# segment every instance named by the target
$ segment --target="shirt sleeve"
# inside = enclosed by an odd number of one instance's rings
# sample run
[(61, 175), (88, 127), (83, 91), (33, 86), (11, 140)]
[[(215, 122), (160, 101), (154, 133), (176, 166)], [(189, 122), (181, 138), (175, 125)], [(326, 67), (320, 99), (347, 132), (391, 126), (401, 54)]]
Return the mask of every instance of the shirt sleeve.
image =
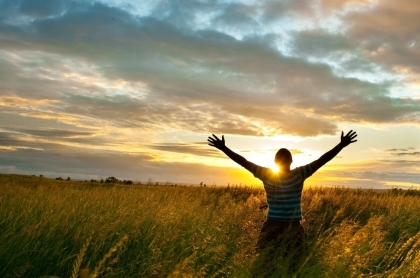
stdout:
[(298, 170), (303, 179), (307, 179), (309, 177), (313, 174), (313, 167), (311, 163), (304, 166), (298, 167), (297, 168)]
[(272, 173), (272, 170), (268, 168), (264, 167), (262, 167), (258, 165), (252, 163), (252, 165), (250, 171), (254, 176), (255, 177), (261, 180), (264, 180), (270, 177)]

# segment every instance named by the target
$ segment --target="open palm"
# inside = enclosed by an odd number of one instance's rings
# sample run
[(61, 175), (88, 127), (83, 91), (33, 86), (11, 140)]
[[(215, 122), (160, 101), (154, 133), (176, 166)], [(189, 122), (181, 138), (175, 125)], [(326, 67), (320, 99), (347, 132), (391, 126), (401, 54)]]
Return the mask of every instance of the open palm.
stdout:
[(352, 130), (351, 130), (344, 136), (343, 130), (341, 136), (341, 140), (340, 144), (344, 147), (348, 146), (348, 145), (357, 141), (358, 140), (354, 140), (357, 136), (356, 132)]
[(216, 135), (212, 134), (213, 137), (208, 137), (208, 141), (207, 139), (208, 143), (209, 141), (208, 145), (212, 146), (220, 150), (222, 150), (225, 146), (225, 142), (224, 135), (222, 135), (222, 140), (219, 139)]

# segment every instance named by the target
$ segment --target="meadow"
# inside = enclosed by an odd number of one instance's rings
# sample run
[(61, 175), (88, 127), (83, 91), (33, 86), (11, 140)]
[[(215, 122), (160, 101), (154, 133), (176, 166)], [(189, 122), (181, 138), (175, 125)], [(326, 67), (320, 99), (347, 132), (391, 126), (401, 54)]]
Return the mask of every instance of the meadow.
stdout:
[[(260, 229), (266, 214), (265, 196), (261, 187), (200, 187), (145, 185), (123, 185), (105, 186), (97, 183), (70, 181), (58, 181), (40, 177), (13, 175), (0, 175), (0, 277), (220, 277), (251, 277), (252, 266), (257, 257), (254, 249)], [(278, 259), (275, 277), (420, 277), (420, 196), (413, 191), (391, 191), (380, 193), (369, 190), (360, 190), (337, 188), (312, 188), (304, 190), (303, 197), (304, 226), (310, 243), (310, 254), (293, 275), (290, 271), (288, 258), (283, 257)]]

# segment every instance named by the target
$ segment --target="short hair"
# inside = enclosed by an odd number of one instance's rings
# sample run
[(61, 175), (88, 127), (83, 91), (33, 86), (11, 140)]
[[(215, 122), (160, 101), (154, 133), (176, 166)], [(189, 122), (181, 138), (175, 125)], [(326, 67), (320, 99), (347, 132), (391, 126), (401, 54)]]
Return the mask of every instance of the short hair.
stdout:
[(282, 148), (276, 153), (275, 157), (275, 161), (277, 164), (292, 163), (292, 156), (291, 152), (287, 149), (286, 148)]

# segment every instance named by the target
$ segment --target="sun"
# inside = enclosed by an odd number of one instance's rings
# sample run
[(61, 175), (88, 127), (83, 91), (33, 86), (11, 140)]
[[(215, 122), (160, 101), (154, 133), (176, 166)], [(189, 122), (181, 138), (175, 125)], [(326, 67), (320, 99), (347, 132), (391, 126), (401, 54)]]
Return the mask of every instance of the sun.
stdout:
[(274, 164), (272, 165), (269, 166), (269, 167), (274, 173), (278, 173), (280, 171), (280, 167), (278, 165)]
[(275, 173), (277, 173), (281, 170), (280, 169), (274, 161), (274, 160), (272, 152), (263, 152), (265, 153), (258, 152), (260, 153), (256, 152), (249, 155), (248, 156), (250, 161), (258, 165), (269, 168), (270, 169)]

